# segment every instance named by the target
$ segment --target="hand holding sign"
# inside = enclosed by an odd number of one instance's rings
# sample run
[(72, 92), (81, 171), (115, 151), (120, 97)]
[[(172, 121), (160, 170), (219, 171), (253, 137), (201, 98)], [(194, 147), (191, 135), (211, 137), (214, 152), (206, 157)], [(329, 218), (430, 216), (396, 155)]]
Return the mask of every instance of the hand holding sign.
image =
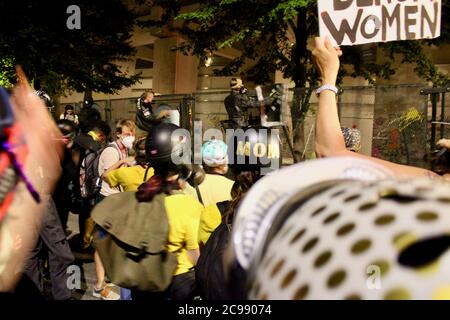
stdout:
[(320, 37), (330, 36), (333, 45), (352, 45), (377, 42), (382, 42), (402, 40), (410, 40), (426, 38), (435, 38), (440, 36), (441, 16), (441, 0), (318, 0)]
[(328, 37), (324, 40), (319, 37), (315, 37), (315, 43), (314, 48), (312, 52), (313, 56), (313, 59), (317, 69), (319, 72), (322, 84), (328, 84), (333, 85), (335, 84), (340, 64), (339, 57), (343, 54), (339, 47), (335, 48), (333, 47), (329, 38)]

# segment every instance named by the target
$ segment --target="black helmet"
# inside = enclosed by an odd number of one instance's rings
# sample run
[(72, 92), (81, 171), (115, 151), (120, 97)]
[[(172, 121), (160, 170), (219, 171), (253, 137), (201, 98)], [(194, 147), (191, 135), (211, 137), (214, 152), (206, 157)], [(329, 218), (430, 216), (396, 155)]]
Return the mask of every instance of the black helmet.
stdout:
[(278, 169), (281, 165), (281, 155), (280, 144), (277, 130), (261, 126), (250, 126), (245, 128), (235, 130), (232, 136), (228, 137), (228, 155), (230, 167), (236, 175), (237, 173), (244, 171), (261, 171), (262, 168), (266, 168), (269, 172), (272, 169)]
[(94, 103), (94, 101), (92, 97), (86, 97), (83, 102), (83, 106), (86, 107), (91, 107)]
[(146, 141), (145, 149), (147, 160), (154, 169), (156, 173), (162, 173), (170, 171), (174, 171), (181, 172), (185, 179), (189, 177), (191, 169), (187, 170), (191, 166), (187, 163), (190, 161), (190, 147), (186, 144), (187, 140), (187, 136), (180, 131), (180, 135), (174, 135), (175, 131), (181, 128), (173, 124), (167, 123), (157, 123), (149, 132)]
[(187, 181), (192, 187), (198, 186), (203, 183), (206, 174), (202, 166), (203, 165), (192, 165), (192, 172), (188, 180)]

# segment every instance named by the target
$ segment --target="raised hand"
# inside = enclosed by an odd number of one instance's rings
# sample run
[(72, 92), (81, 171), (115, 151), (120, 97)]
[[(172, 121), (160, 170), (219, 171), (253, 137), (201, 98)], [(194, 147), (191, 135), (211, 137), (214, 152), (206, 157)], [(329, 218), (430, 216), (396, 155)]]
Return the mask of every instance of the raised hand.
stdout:
[(327, 37), (324, 41), (321, 37), (316, 37), (314, 41), (314, 48), (312, 52), (313, 56), (313, 60), (320, 75), (323, 84), (329, 84), (334, 85), (338, 74), (340, 64), (339, 57), (343, 54), (339, 47), (335, 48), (332, 46), (331, 42)]

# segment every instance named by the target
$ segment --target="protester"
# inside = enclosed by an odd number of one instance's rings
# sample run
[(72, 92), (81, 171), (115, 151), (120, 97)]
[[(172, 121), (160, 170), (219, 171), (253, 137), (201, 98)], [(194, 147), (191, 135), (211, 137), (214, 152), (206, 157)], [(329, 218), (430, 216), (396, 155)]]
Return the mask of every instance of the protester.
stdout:
[[(118, 162), (103, 173), (102, 179), (109, 184), (109, 186), (113, 188), (118, 187), (124, 191), (137, 191), (139, 186), (150, 179), (154, 175), (154, 170), (150, 166), (146, 160), (145, 145), (146, 137), (141, 137), (136, 139), (132, 148), (135, 152), (134, 159), (131, 164), (124, 160)], [(121, 287), (121, 300), (131, 300), (131, 292), (127, 289)]]
[(67, 105), (66, 104), (64, 113), (61, 114), (59, 118), (61, 120), (67, 120), (72, 122), (76, 125), (80, 124), (79, 123), (78, 117), (75, 113), (74, 108), (72, 105)]
[(199, 230), (199, 243), (201, 247), (204, 246), (210, 235), (221, 222), (221, 216), (224, 212), (228, 203), (232, 199), (231, 192), (234, 182), (233, 180), (229, 179), (224, 176), (228, 171), (228, 147), (223, 141), (217, 140), (211, 140), (204, 143), (202, 147), (202, 151), (203, 167), (206, 174), (203, 182), (198, 187), (197, 197), (206, 208), (202, 213)]
[(75, 132), (75, 126), (73, 122), (68, 120), (60, 120), (56, 123), (63, 136), (63, 143), (65, 144), (64, 157), (62, 164), (62, 174), (53, 193), (53, 197), (55, 204), (63, 229), (66, 230), (68, 217), (71, 210), (75, 211), (78, 204), (78, 199), (77, 185), (79, 177), (79, 168), (75, 158), (75, 154), (73, 150), (74, 142), (73, 143)]
[[(324, 85), (318, 89), (319, 99), (316, 132), (316, 151), (319, 156), (332, 158), (298, 164), (263, 179), (246, 197), (234, 221), (233, 240), (225, 262), (230, 288), (233, 298), (274, 299), (374, 299), (398, 299), (447, 296), (445, 289), (431, 283), (446, 283), (444, 272), (433, 273), (437, 278), (422, 281), (415, 271), (435, 260), (446, 264), (445, 249), (432, 257), (424, 253), (436, 247), (445, 233), (445, 227), (438, 230), (434, 227), (423, 229), (420, 208), (427, 207), (426, 214), (438, 218), (446, 210), (434, 201), (448, 192), (448, 185), (433, 181), (413, 181), (399, 182), (385, 179), (391, 177), (435, 177), (432, 173), (423, 169), (399, 165), (358, 154), (347, 149), (337, 115), (334, 84), (339, 66), (338, 51), (327, 41), (316, 39), (316, 47), (313, 52)], [(372, 264), (390, 273), (383, 280), (382, 290), (370, 290), (366, 281), (356, 280)], [(348, 232), (353, 236), (349, 254), (341, 254)], [(399, 278), (410, 284), (406, 290), (394, 288)], [(395, 229), (385, 227), (395, 222)], [(394, 230), (402, 230), (402, 238)], [(207, 241), (207, 246), (212, 242), (212, 237)], [(391, 208), (388, 215), (385, 208)], [(406, 202), (411, 206), (405, 207)]]
[(313, 56), (322, 81), (322, 85), (317, 91), (319, 95), (318, 111), (316, 121), (316, 129), (315, 150), (318, 157), (350, 156), (368, 159), (384, 166), (388, 169), (393, 171), (397, 177), (424, 177), (433, 178), (438, 176), (434, 173), (425, 169), (409, 166), (394, 163), (347, 150), (345, 144), (339, 121), (337, 109), (336, 98), (337, 90), (335, 86), (340, 64), (339, 57), (342, 53), (339, 48), (333, 48), (329, 39), (324, 40), (320, 38), (315, 38), (315, 47), (313, 51)]
[[(178, 300), (192, 300), (197, 294), (194, 270), (199, 254), (197, 235), (200, 216), (203, 209), (200, 203), (191, 197), (180, 193), (181, 185), (191, 174), (191, 170), (183, 165), (177, 165), (172, 162), (172, 156), (178, 156), (182, 150), (181, 143), (173, 138), (172, 134), (178, 127), (172, 124), (163, 123), (156, 126), (149, 133), (146, 144), (146, 153), (148, 162), (152, 164), (155, 174), (149, 181), (141, 185), (136, 195), (138, 201), (143, 202), (151, 201), (159, 194), (168, 194), (164, 199), (165, 207), (168, 219), (169, 229), (167, 248), (170, 252), (177, 252), (178, 264), (171, 284), (166, 294), (169, 299)], [(151, 293), (132, 291), (133, 299), (143, 299), (152, 297)]]
[(72, 296), (72, 290), (67, 286), (69, 274), (67, 272), (68, 267), (73, 263), (74, 257), (69, 246), (63, 227), (58, 216), (58, 212), (52, 199), (47, 202), (47, 209), (44, 214), (43, 223), (40, 230), (38, 242), (29, 259), (24, 268), (24, 276), (27, 276), (36, 286), (41, 294), (45, 296), (44, 275), (44, 263), (42, 259), (43, 251), (47, 252), (49, 273), (51, 285), (52, 298), (56, 300), (69, 300)]
[(109, 126), (106, 122), (100, 120), (89, 127), (87, 133), (75, 137), (73, 141), (72, 151), (72, 157), (77, 169), (77, 173), (78, 179), (75, 179), (74, 183), (75, 197), (76, 205), (73, 206), (71, 213), (78, 214), (78, 219), (80, 235), (79, 243), (81, 251), (89, 250), (92, 240), (92, 234), (94, 223), (90, 217), (90, 213), (95, 203), (95, 197), (82, 197), (81, 195), (82, 183), (80, 182), (85, 180), (81, 178), (82, 167), (85, 168), (85, 160), (88, 155), (100, 152), (106, 144), (108, 136), (110, 135), (111, 130)]
[[(266, 167), (270, 164), (257, 158), (258, 161), (254, 161), (250, 155), (246, 155), (240, 159), (242, 155), (238, 149), (239, 141), (235, 140), (233, 144), (233, 161), (231, 167), (235, 181), (231, 189), (232, 197), (231, 201), (225, 201), (206, 208), (202, 214), (201, 223), (199, 229), (199, 238), (202, 248), (196, 272), (196, 277), (200, 292), (201, 297), (206, 300), (226, 300), (234, 297), (229, 289), (225, 277), (223, 266), (223, 255), (228, 245), (230, 239), (233, 221), (235, 212), (242, 200), (250, 189), (261, 178), (261, 169)], [(263, 138), (267, 137), (260, 134), (260, 130), (271, 130), (263, 127), (251, 127), (246, 129), (245, 137), (255, 145), (259, 143), (264, 144), (268, 149), (268, 140)]]
[(204, 143), (202, 147), (202, 152), (203, 168), (206, 174), (204, 180), (201, 185), (198, 186), (199, 192), (199, 196), (204, 206), (207, 207), (222, 201), (231, 200), (230, 192), (234, 181), (225, 177), (228, 171), (228, 163), (227, 146), (222, 140), (211, 140)]
[[(101, 153), (98, 166), (98, 171), (100, 176), (104, 175), (106, 171), (112, 168), (116, 169), (125, 163), (129, 164), (133, 164), (134, 158), (129, 156), (129, 152), (132, 148), (135, 140), (136, 130), (136, 126), (134, 120), (125, 119), (117, 121), (115, 129), (116, 139), (106, 148)], [(120, 187), (115, 187), (113, 188), (103, 180), (97, 201), (97, 203), (99, 202), (109, 195), (120, 192)]]
[(83, 106), (80, 111), (79, 117), (79, 123), (80, 129), (82, 134), (86, 134), (93, 125), (102, 119), (98, 106), (94, 104), (94, 101), (92, 97), (86, 97), (83, 102)]
[[(102, 151), (98, 163), (98, 171), (99, 177), (102, 177), (109, 168), (117, 168), (125, 163), (132, 164), (135, 158), (128, 156), (129, 152), (133, 145), (136, 133), (136, 127), (133, 120), (123, 119), (117, 122), (115, 129), (116, 139)], [(105, 300), (116, 300), (120, 298), (115, 292), (111, 290), (111, 287), (106, 285), (105, 280), (105, 271), (103, 267), (102, 262), (97, 252), (94, 255), (96, 274), (96, 283), (94, 287), (93, 294), (94, 297), (101, 298)], [(100, 202), (106, 197), (113, 194), (121, 192), (120, 186), (112, 188), (106, 181), (102, 181), (100, 190), (96, 197), (96, 203)]]
[(147, 136), (145, 149), (147, 160), (155, 170), (151, 179), (141, 185), (136, 192), (123, 192), (109, 196), (94, 208), (93, 217), (99, 227), (94, 241), (99, 249), (99, 254), (112, 281), (132, 290), (132, 300), (145, 301), (170, 299), (172, 300), (192, 300), (197, 294), (194, 269), (199, 255), (197, 236), (200, 215), (203, 208), (194, 198), (181, 192), (182, 186), (193, 173), (191, 165), (179, 162), (173, 160), (183, 155), (183, 142), (173, 134), (179, 127), (172, 124), (160, 123), (153, 128)]

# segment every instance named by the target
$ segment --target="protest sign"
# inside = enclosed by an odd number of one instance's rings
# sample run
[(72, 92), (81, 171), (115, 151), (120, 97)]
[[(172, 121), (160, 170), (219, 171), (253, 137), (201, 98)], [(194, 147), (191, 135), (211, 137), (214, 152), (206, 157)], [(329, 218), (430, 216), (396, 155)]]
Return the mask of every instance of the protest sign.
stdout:
[(441, 22), (441, 0), (318, 0), (320, 37), (329, 36), (334, 45), (351, 45), (402, 40), (410, 40), (428, 38), (435, 38), (440, 36)]

